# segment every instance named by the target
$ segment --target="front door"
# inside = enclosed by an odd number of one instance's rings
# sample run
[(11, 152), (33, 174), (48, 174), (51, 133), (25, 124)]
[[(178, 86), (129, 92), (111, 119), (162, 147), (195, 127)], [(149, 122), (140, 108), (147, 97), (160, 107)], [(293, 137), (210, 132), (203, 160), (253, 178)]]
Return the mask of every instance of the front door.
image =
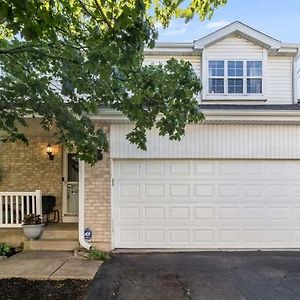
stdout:
[(78, 222), (79, 188), (79, 170), (78, 155), (75, 153), (70, 153), (66, 151), (64, 153), (64, 165), (63, 188), (63, 222)]

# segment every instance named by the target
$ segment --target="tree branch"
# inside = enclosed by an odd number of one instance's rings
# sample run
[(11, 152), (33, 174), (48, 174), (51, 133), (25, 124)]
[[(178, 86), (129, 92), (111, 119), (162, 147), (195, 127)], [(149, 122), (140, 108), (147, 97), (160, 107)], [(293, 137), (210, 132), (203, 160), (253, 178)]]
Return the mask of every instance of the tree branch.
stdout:
[(95, 3), (100, 13), (103, 18), (103, 19), (109, 28), (109, 29), (113, 29), (113, 28), (110, 22), (107, 17), (103, 11), (103, 10), (98, 1), (99, 0), (94, 0)]

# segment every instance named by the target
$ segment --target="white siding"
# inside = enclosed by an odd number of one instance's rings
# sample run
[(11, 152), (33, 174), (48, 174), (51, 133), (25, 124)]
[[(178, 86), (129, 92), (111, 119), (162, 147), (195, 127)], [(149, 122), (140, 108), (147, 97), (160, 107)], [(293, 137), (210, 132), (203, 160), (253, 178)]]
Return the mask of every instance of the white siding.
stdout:
[(247, 40), (237, 36), (230, 36), (212, 45), (207, 48), (207, 58), (210, 59), (263, 59), (263, 50), (262, 48)]
[(111, 130), (111, 154), (112, 158), (178, 158), (225, 159), (300, 159), (300, 131), (298, 125), (188, 125), (186, 129), (186, 134), (180, 142), (175, 141), (171, 141), (166, 137), (160, 137), (156, 130), (152, 130), (147, 134), (148, 142), (148, 151), (139, 150), (136, 146), (131, 144), (126, 140), (125, 135), (131, 130), (132, 126), (123, 124), (121, 125), (112, 125)]
[(162, 63), (166, 63), (165, 62), (173, 57), (179, 60), (189, 61), (192, 65), (195, 72), (200, 79), (201, 75), (201, 58), (200, 54), (199, 56), (149, 56), (145, 55), (144, 62), (145, 65)]
[(293, 75), (292, 71), (293, 61), (291, 57), (273, 57), (269, 56), (268, 61), (268, 99), (267, 104), (274, 104), (278, 103), (283, 104), (289, 104), (293, 103), (293, 90), (292, 83)]
[[(146, 56), (145, 54), (144, 63), (145, 65), (154, 64), (165, 63), (165, 62), (173, 57), (179, 60), (189, 61), (191, 63), (194, 70), (198, 78), (200, 79), (202, 74), (201, 65), (201, 57), (200, 55), (196, 56), (170, 56), (172, 55), (166, 56)], [(201, 94), (200, 92), (198, 96), (197, 94), (197, 98), (200, 103), (201, 99)]]

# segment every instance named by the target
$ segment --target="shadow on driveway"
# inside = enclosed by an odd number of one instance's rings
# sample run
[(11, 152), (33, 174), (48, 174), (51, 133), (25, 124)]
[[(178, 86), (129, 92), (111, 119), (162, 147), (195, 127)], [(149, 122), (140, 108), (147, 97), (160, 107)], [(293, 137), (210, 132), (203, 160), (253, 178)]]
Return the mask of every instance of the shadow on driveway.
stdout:
[(91, 300), (102, 299), (107, 300), (111, 299), (134, 300), (151, 299), (155, 300), (198, 299), (282, 299), (300, 299), (300, 252), (201, 252), (199, 253), (163, 253), (141, 254), (114, 254), (110, 261), (101, 266), (92, 283), (86, 299)]

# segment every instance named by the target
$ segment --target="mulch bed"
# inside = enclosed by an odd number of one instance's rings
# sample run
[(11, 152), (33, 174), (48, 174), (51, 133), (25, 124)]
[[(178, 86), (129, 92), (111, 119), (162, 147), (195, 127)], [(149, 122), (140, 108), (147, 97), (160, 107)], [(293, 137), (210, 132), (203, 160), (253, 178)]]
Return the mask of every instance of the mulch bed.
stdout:
[(50, 281), (34, 281), (23, 279), (16, 279), (8, 279), (0, 280), (0, 300), (36, 300), (34, 299), (43, 300), (49, 300), (47, 299), (56, 300), (79, 300), (83, 299), (86, 294), (90, 284), (90, 281), (86, 280), (74, 280)]

